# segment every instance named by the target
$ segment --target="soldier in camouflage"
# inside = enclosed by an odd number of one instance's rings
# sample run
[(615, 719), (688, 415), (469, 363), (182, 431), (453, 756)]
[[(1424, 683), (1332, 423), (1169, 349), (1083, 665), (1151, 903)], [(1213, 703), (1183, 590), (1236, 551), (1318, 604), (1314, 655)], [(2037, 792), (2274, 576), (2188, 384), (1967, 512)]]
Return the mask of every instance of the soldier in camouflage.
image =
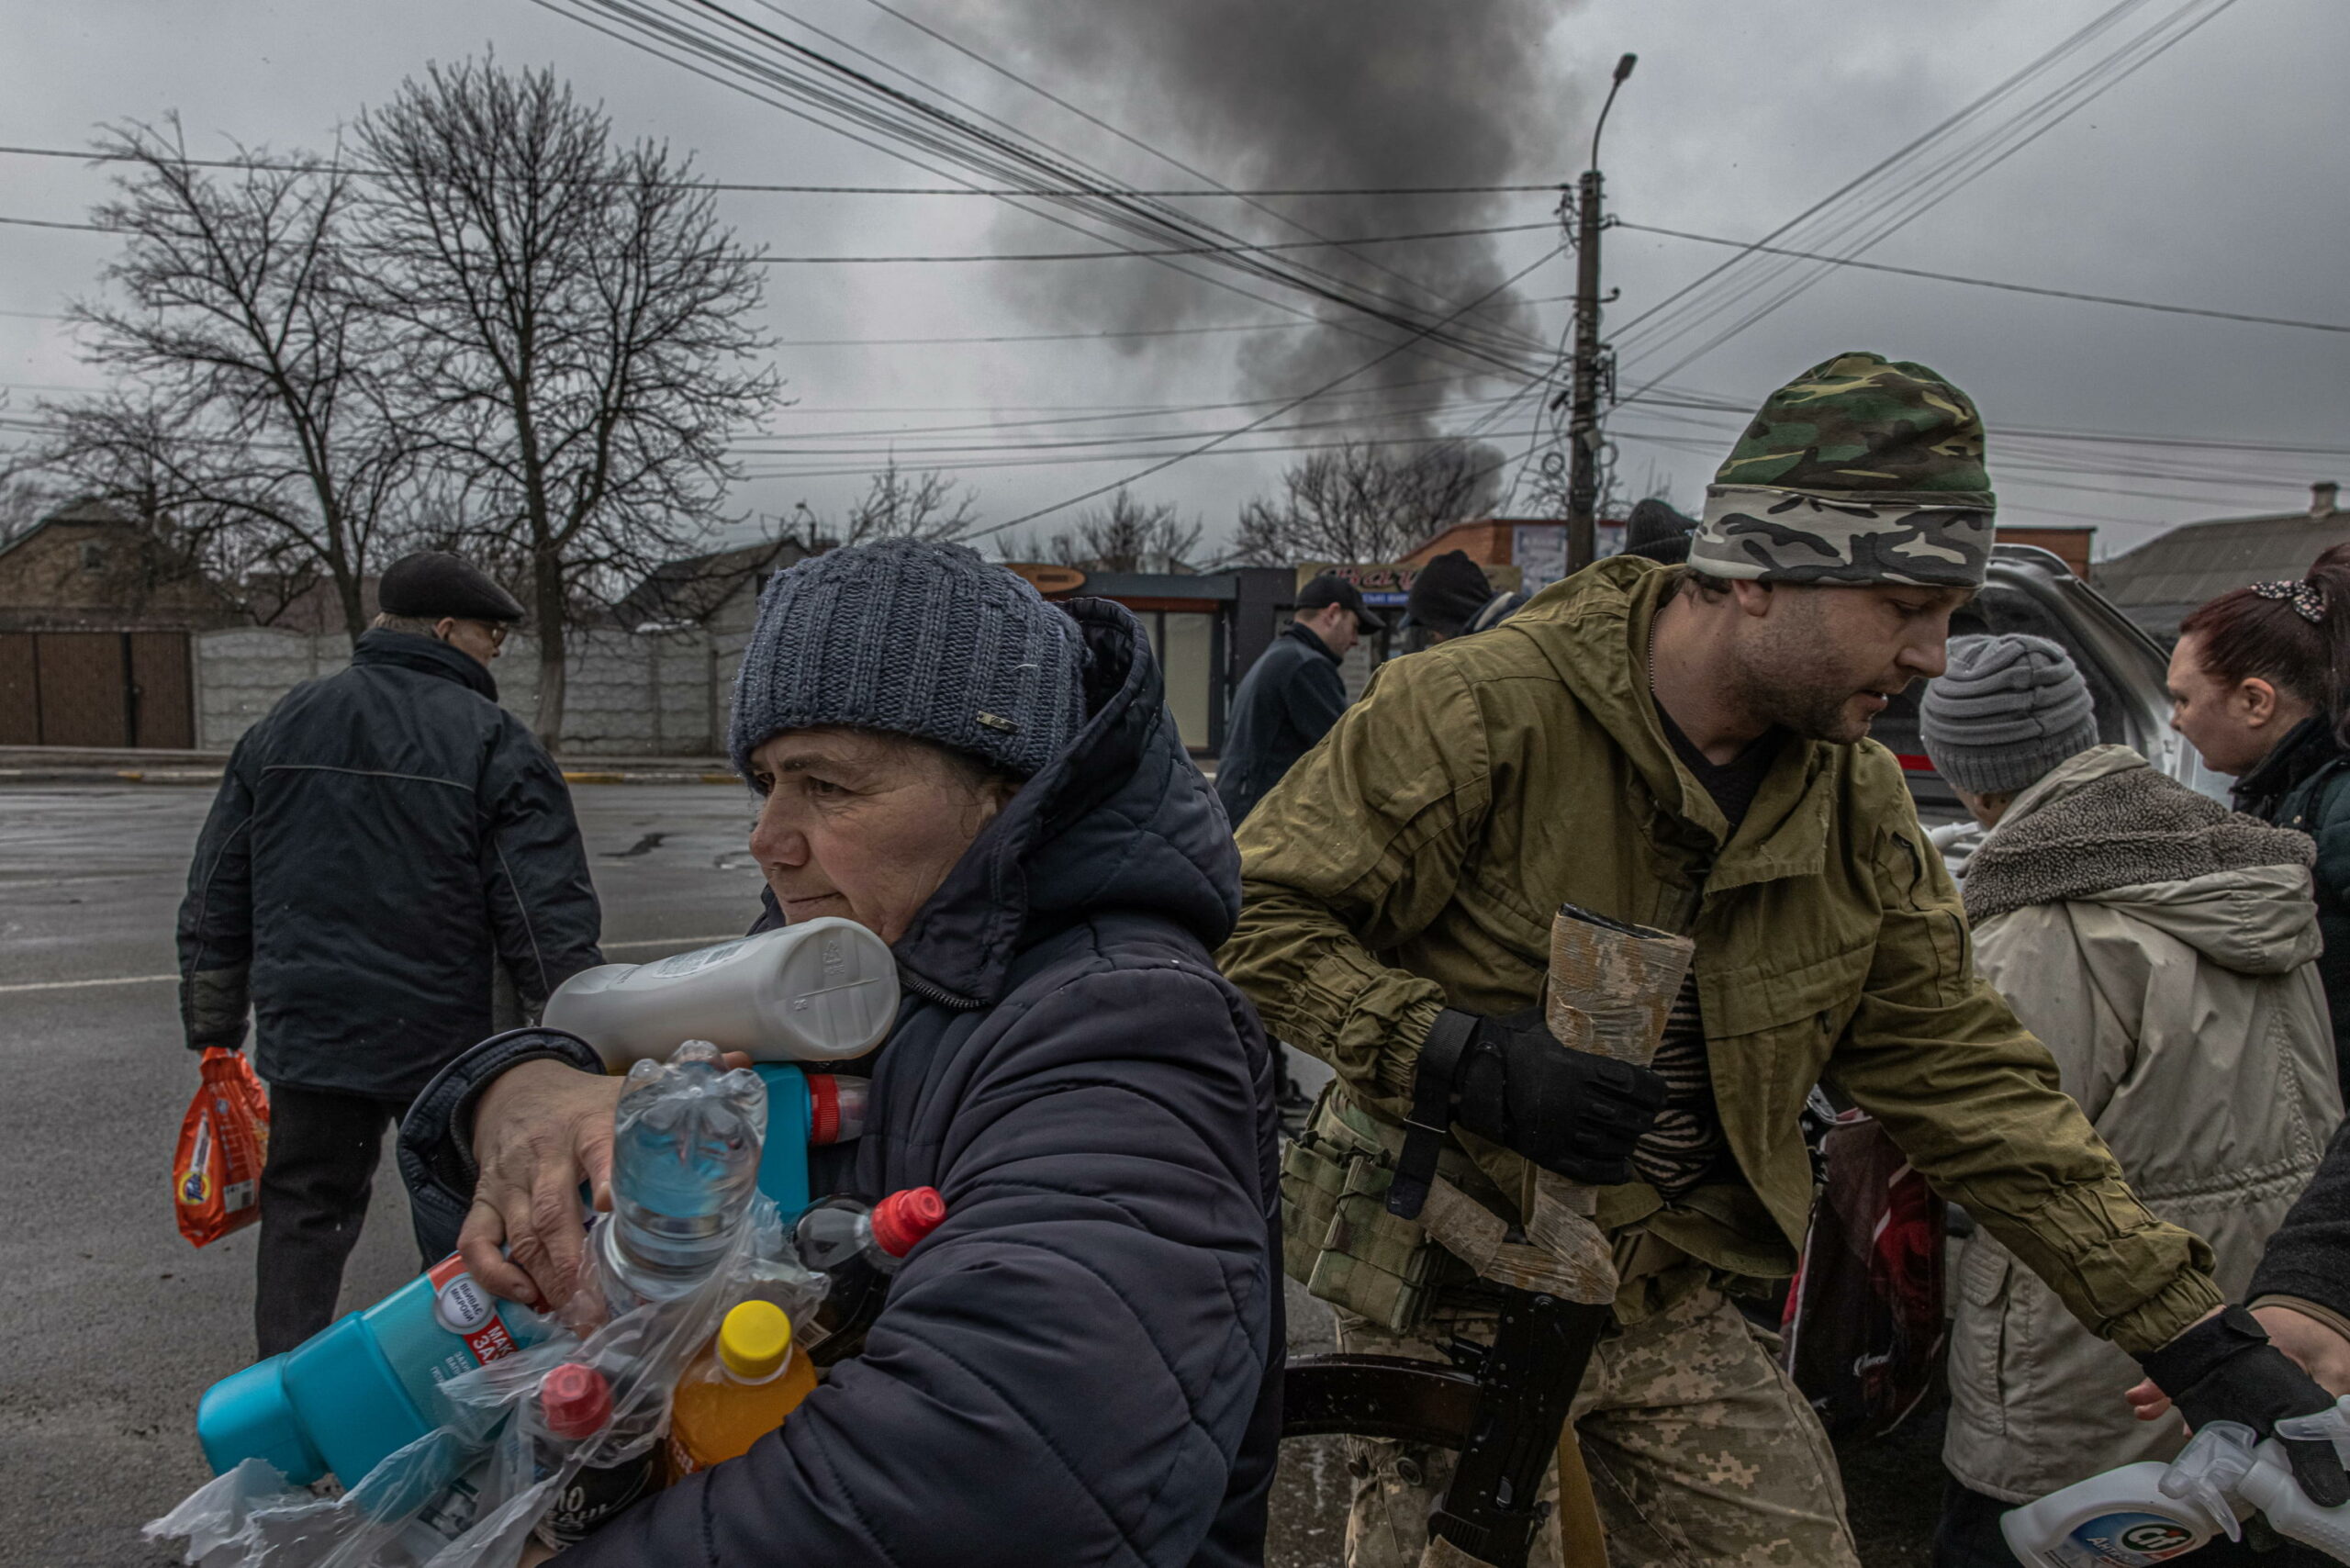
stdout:
[[(1914, 1166), (2044, 1279), (2087, 1326), (2140, 1358), (2159, 1385), (2195, 1388), (2189, 1417), (2265, 1422), (2287, 1406), (2322, 1408), (2324, 1393), (2221, 1306), (2204, 1243), (2148, 1212), (2058, 1081), (2051, 1056), (1977, 977), (1957, 891), (1919, 825), (1898, 761), (1865, 737), (1872, 719), (1910, 682), (1941, 674), (1949, 618), (1984, 577), (1994, 517), (1980, 422), (1967, 397), (1926, 367), (1853, 352), (1825, 362), (1770, 397), (1718, 475), (1684, 568), (1617, 557), (1548, 588), (1500, 628), (1384, 666), (1365, 696), (1242, 825), (1244, 912), (1220, 960), (1277, 1035), (1328, 1061), (1337, 1075), (1283, 1159), (1284, 1268), (1337, 1311), (1342, 1350), (1440, 1361), (1494, 1332), (1499, 1254), (1445, 1244), (1483, 1229), (1540, 1257), (1536, 1188), (1557, 1175), (1599, 1186), (1595, 1220), (1614, 1251), (1614, 1323), (1574, 1399), (1571, 1508), (1595, 1506), (1611, 1565), (1841, 1567), (1857, 1562), (1831, 1454), (1816, 1417), (1738, 1300), (1769, 1295), (1792, 1270), (1814, 1195), (1798, 1116), (1815, 1083), (1875, 1115)], [(1525, 1015), (1542, 1002), (1552, 914), (1561, 904), (1690, 935), (1695, 951), (1649, 1077), (1602, 1081)], [(1351, 1568), (1407, 1568), (1423, 1561), (1429, 1513), (1449, 1477), (1449, 1453), (1365, 1439), (1355, 1444)], [(1435, 1188), (1416, 1220), (1389, 1213), (1384, 1197), (1399, 1172)], [(1432, 1176), (1416, 1171), (1424, 1150), (1431, 1104), (1450, 1112)], [(1449, 1080), (1420, 1071), (1424, 1045), (1467, 1065)], [(1555, 1527), (1535, 1561), (1558, 1562)]]

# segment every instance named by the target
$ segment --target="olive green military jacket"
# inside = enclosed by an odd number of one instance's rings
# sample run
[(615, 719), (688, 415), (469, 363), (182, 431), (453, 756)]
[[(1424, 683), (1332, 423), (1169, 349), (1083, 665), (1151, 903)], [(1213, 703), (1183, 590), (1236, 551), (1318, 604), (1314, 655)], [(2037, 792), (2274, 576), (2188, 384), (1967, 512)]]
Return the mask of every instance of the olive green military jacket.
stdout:
[[(1918, 1170), (1987, 1227), (2094, 1331), (2133, 1352), (2155, 1348), (2220, 1303), (2202, 1241), (2149, 1214), (2058, 1079), (2051, 1056), (1975, 973), (1958, 891), (1920, 830), (1897, 760), (1881, 745), (1785, 745), (1737, 834), (1666, 744), (1645, 676), (1651, 625), (1674, 575), (1646, 561), (1617, 558), (1549, 588), (1501, 627), (1385, 665), (1366, 695), (1260, 803), (1240, 831), (1245, 909), (1219, 962), (1259, 1007), (1270, 1032), (1329, 1063), (1340, 1078), (1326, 1112), (1392, 1133), (1406, 1112), (1417, 1048), (1442, 1007), (1507, 1015), (1539, 1002), (1553, 913), (1562, 902), (1695, 936), (1694, 965), (1719, 1116), (1745, 1188), (1702, 1188), (1669, 1207), (1642, 1182), (1605, 1191), (1599, 1220), (1620, 1238), (1638, 1231), (1729, 1273), (1785, 1273), (1807, 1225), (1814, 1181), (1797, 1118), (1810, 1087), (1822, 1080), (1880, 1120)], [(1455, 1128), (1490, 1206), (1525, 1210), (1532, 1182), (1526, 1160)]]

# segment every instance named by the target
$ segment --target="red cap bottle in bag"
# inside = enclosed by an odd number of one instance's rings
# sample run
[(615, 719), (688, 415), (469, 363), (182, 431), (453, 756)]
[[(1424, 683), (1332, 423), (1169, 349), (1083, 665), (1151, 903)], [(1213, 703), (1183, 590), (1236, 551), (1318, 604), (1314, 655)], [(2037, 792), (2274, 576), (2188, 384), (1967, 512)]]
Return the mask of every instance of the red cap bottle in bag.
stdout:
[(890, 1281), (911, 1251), (946, 1218), (946, 1207), (936, 1189), (928, 1186), (896, 1192), (869, 1205), (861, 1199), (839, 1197), (823, 1200), (804, 1212), (797, 1223), (793, 1238), (801, 1263), (827, 1278), (826, 1294), (807, 1325), (806, 1338), (813, 1361), (824, 1366), (856, 1351), (872, 1319), (878, 1315)]
[[(650, 1489), (658, 1458), (658, 1448), (649, 1447), (633, 1457), (609, 1466), (577, 1466), (552, 1497), (534, 1531), (542, 1542), (557, 1551), (583, 1540)], [(539, 1403), (545, 1436), (536, 1444), (535, 1462), (540, 1477), (554, 1474), (612, 1425), (613, 1401), (610, 1382), (598, 1368), (580, 1362), (566, 1362), (550, 1371), (541, 1383)]]

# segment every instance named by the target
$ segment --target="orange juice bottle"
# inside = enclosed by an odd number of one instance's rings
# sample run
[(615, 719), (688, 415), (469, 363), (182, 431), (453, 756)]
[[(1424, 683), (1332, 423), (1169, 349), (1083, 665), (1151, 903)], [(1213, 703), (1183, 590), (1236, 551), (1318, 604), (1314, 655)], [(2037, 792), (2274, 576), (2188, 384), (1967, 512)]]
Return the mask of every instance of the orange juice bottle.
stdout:
[(762, 1300), (749, 1300), (731, 1308), (713, 1339), (688, 1366), (676, 1386), (668, 1449), (672, 1473), (682, 1476), (743, 1454), (760, 1437), (776, 1429), (817, 1384), (816, 1371), (806, 1354), (794, 1343), (791, 1321), (778, 1306)]

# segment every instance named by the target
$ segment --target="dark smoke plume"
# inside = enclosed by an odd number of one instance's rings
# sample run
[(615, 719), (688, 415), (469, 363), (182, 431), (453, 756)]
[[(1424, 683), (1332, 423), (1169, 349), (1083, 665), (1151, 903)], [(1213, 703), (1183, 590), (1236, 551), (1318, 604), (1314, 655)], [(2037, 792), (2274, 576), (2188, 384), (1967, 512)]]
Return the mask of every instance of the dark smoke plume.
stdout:
[[(1549, 68), (1548, 34), (1570, 8), (1552, 0), (1019, 0), (997, 7), (1004, 44), (1028, 73), (1134, 134), (1237, 188), (1448, 186), (1570, 179), (1580, 160), (1568, 130), (1583, 118)], [(1009, 284), (1027, 308), (1057, 321), (1115, 330), (1251, 318), (1263, 308), (1141, 260), (1028, 270)], [(1286, 252), (1363, 286), (1440, 315), (1494, 288), (1507, 274), (1491, 238)], [(1270, 198), (1268, 203), (1329, 238), (1471, 228), (1548, 218), (1552, 204), (1532, 193), (1513, 196)], [(1248, 286), (1377, 334), (1366, 339), (1332, 325), (1243, 337), (1237, 358), (1252, 396), (1291, 396), (1368, 360), (1394, 332), (1348, 309), (1257, 282)], [(1432, 406), (1476, 386), (1413, 385), (1473, 366), (1404, 353), (1351, 381), (1324, 416), (1360, 412), (1364, 435), (1432, 435), (1441, 428)], [(1051, 139), (1148, 188), (1198, 183), (1125, 145), (1057, 118)], [(1259, 242), (1306, 238), (1241, 202), (1219, 196), (1179, 204)], [(1505, 292), (1469, 321), (1528, 332), (1534, 315)], [(1213, 338), (1125, 340), (1129, 352), (1158, 355), (1230, 342)]]

